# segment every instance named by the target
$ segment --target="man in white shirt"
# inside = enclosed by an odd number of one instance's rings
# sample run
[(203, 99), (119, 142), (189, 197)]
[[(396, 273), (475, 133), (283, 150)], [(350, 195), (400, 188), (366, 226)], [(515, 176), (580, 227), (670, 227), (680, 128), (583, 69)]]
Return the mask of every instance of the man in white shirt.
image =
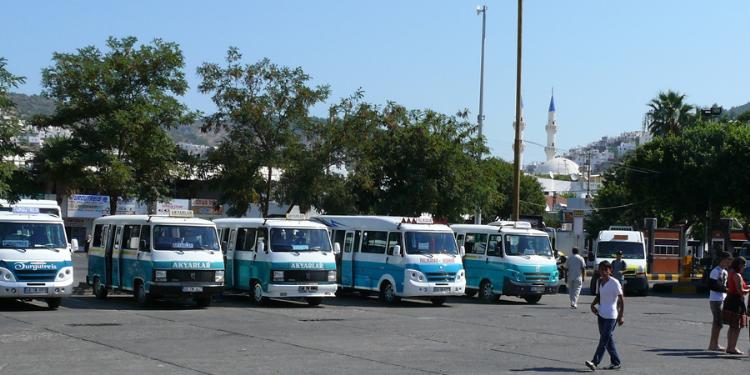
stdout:
[(608, 261), (602, 261), (599, 265), (599, 274), (600, 276), (597, 288), (597, 294), (591, 305), (591, 311), (597, 316), (600, 339), (594, 356), (592, 361), (586, 361), (585, 365), (594, 372), (596, 370), (603, 357), (605, 350), (609, 353), (611, 364), (604, 368), (610, 370), (621, 369), (621, 362), (615, 346), (614, 333), (616, 326), (624, 324), (624, 301), (622, 288), (619, 282), (611, 276), (612, 266)]
[(722, 315), (722, 306), (723, 302), (726, 297), (728, 273), (726, 271), (731, 263), (732, 259), (729, 253), (725, 252), (721, 252), (718, 256), (719, 262), (716, 267), (711, 270), (709, 277), (709, 290), (710, 288), (709, 303), (713, 318), (710, 340), (708, 350), (715, 351), (723, 351), (726, 349), (718, 344), (719, 335), (723, 326)]
[(585, 277), (585, 260), (579, 255), (579, 251), (577, 247), (572, 247), (572, 256), (567, 259), (566, 264), (566, 268), (567, 272), (566, 277), (567, 285), (570, 301), (570, 306), (573, 310), (577, 308), (577, 302)]

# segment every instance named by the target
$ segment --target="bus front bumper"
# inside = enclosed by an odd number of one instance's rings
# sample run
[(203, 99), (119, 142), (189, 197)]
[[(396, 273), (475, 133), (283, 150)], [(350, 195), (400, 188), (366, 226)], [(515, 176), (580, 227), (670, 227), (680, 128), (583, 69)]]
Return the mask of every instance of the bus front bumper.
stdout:
[(71, 295), (73, 291), (73, 279), (71, 276), (70, 280), (58, 282), (0, 282), (0, 298), (53, 298), (66, 297)]
[(317, 297), (334, 297), (338, 287), (337, 283), (331, 283), (327, 284), (269, 284), (265, 293), (265, 297), (276, 298), (294, 298)]
[(551, 284), (531, 284), (515, 282), (506, 277), (504, 280), (502, 294), (510, 296), (517, 296), (521, 297), (531, 295), (558, 294), (558, 288), (557, 283)]
[(165, 297), (183, 297), (206, 296), (218, 295), (224, 291), (224, 285), (221, 283), (206, 283), (184, 282), (166, 282), (162, 283), (150, 282), (148, 285), (148, 291), (152, 296)]
[(429, 297), (452, 296), (460, 296), (464, 294), (466, 285), (465, 279), (455, 281), (446, 283), (424, 282), (420, 282), (407, 278), (404, 282), (403, 292), (398, 295), (404, 297)]

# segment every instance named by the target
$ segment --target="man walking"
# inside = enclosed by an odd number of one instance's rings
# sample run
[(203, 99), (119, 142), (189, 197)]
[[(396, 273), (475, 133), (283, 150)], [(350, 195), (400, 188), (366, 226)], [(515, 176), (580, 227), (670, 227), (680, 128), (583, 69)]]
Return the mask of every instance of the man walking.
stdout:
[(618, 280), (621, 286), (624, 286), (624, 273), (627, 267), (626, 262), (622, 258), (623, 253), (620, 249), (615, 253), (616, 259), (612, 263), (612, 277)]
[(566, 264), (566, 268), (567, 272), (566, 277), (567, 285), (570, 301), (570, 308), (575, 309), (577, 308), (577, 303), (583, 283), (585, 279), (585, 261), (579, 254), (579, 249), (576, 247), (572, 247), (572, 256), (567, 259)]
[(718, 344), (720, 333), (723, 326), (722, 307), (723, 302), (726, 297), (728, 273), (727, 270), (732, 260), (730, 254), (726, 252), (721, 252), (718, 256), (719, 263), (711, 270), (709, 277), (709, 290), (710, 288), (709, 303), (713, 318), (710, 340), (708, 350), (715, 351), (723, 351), (726, 349)]
[(590, 307), (592, 312), (597, 316), (600, 339), (592, 361), (586, 361), (585, 365), (594, 372), (597, 369), (603, 357), (605, 350), (609, 353), (611, 364), (604, 368), (608, 370), (615, 370), (621, 368), (621, 362), (615, 346), (614, 333), (616, 326), (624, 324), (624, 301), (622, 288), (619, 282), (611, 276), (612, 270), (612, 265), (607, 261), (602, 261), (599, 265), (599, 278), (596, 296)]

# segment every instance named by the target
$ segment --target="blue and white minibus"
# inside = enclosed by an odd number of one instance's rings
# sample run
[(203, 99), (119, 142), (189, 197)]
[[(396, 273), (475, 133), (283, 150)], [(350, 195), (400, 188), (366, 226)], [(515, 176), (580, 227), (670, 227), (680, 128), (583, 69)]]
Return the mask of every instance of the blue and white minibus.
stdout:
[(132, 292), (137, 303), (144, 305), (159, 297), (191, 298), (201, 307), (209, 306), (213, 295), (221, 293), (224, 288), (224, 266), (215, 225), (211, 221), (193, 218), (190, 210), (171, 210), (169, 216), (143, 215), (115, 215), (98, 218), (93, 221), (93, 239), (89, 250), (87, 283), (92, 285), (96, 298), (105, 299), (111, 289)]
[(544, 294), (556, 294), (558, 289), (558, 274), (556, 260), (553, 255), (549, 237), (546, 232), (533, 229), (528, 222), (499, 221), (486, 225), (456, 224), (450, 226), (456, 234), (457, 242), (465, 248), (465, 254), (463, 260), (467, 278), (466, 295), (473, 296), (479, 293), (479, 298), (485, 302), (495, 302), (503, 295), (521, 297), (531, 304), (537, 303)]
[(71, 252), (77, 250), (78, 243), (67, 244), (63, 221), (58, 215), (40, 213), (37, 207), (14, 207), (12, 212), (0, 211), (0, 298), (21, 299), (44, 299), (50, 309), (58, 308), (63, 297), (69, 296), (72, 292), (74, 279)]
[(342, 248), (339, 271), (340, 277), (339, 281), (342, 288), (370, 292), (377, 292), (385, 303), (392, 304), (396, 303), (402, 298), (428, 298), (435, 306), (444, 304), (447, 296), (463, 295), (465, 286), (465, 275), (461, 259), (461, 254), (451, 230), (447, 225), (433, 223), (431, 217), (410, 218), (379, 216), (337, 216), (323, 215), (312, 218), (329, 227), (332, 232), (332, 239)]
[(227, 218), (214, 220), (219, 231), (226, 257), (226, 288), (249, 292), (254, 302), (260, 305), (266, 304), (269, 298), (304, 299), (311, 305), (319, 305), (325, 297), (334, 297), (337, 290), (334, 248), (331, 244), (326, 226), (305, 219), (303, 215), (288, 214), (286, 218)]

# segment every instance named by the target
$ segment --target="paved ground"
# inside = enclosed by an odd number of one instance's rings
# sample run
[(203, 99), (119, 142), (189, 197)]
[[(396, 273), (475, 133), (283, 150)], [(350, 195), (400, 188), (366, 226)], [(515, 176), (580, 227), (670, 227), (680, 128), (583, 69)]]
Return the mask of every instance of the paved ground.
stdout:
[[(115, 296), (103, 302), (86, 295), (69, 298), (58, 311), (46, 311), (44, 303), (7, 303), (0, 307), (0, 374), (47, 374), (51, 373), (110, 374), (428, 374), (565, 373), (586, 372), (583, 362), (591, 357), (598, 337), (593, 315), (585, 309), (570, 310), (565, 295), (545, 296), (538, 305), (530, 306), (515, 298), (504, 298), (499, 304), (485, 305), (468, 298), (452, 298), (446, 306), (437, 308), (421, 301), (407, 301), (398, 307), (385, 307), (373, 298), (352, 297), (333, 300), (313, 308), (301, 303), (277, 301), (268, 307), (253, 307), (246, 296), (229, 296), (207, 309), (166, 301), (145, 309), (138, 308), (128, 296)], [(710, 316), (705, 298), (665, 295), (626, 299), (626, 323), (616, 333), (624, 367), (621, 373), (656, 374), (746, 373), (750, 365), (750, 358), (705, 352)], [(748, 333), (744, 330), (741, 336), (742, 349), (748, 347)], [(593, 297), (583, 295), (581, 305), (585, 306)]]

